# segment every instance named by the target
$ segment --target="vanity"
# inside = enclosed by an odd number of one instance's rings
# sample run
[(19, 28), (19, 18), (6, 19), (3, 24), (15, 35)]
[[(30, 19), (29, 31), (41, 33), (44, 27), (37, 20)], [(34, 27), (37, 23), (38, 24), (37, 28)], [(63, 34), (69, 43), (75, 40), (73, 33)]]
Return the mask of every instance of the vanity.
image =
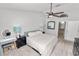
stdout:
[(14, 43), (14, 45), (16, 40), (18, 40), (14, 37), (10, 37), (8, 38), (0, 39), (0, 56), (3, 56), (3, 46), (9, 45), (9, 43)]

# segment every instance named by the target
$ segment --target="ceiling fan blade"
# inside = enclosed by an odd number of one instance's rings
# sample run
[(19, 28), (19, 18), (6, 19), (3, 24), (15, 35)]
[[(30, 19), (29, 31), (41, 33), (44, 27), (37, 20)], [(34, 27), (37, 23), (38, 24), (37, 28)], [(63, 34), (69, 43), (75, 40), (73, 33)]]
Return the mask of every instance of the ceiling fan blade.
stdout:
[(56, 14), (61, 14), (65, 12), (56, 12), (58, 13), (53, 13)]
[(60, 17), (68, 17), (68, 15), (67, 14), (64, 14), (60, 15)]
[(53, 16), (57, 17), (61, 17), (57, 15), (55, 15), (57, 14), (53, 14)]
[(59, 15), (59, 16), (55, 14), (53, 14), (53, 16), (57, 17), (61, 17), (59, 18), (64, 17), (68, 17), (68, 15), (66, 14)]
[[(53, 13), (52, 10), (52, 3), (50, 3), (50, 12), (46, 12), (47, 15), (48, 13), (48, 18), (52, 17), (53, 16), (62, 18), (60, 17), (68, 17), (68, 15), (66, 14), (63, 13), (65, 12), (61, 12)], [(59, 6), (61, 5), (56, 5)], [(58, 15), (57, 16), (57, 14), (58, 14)]]

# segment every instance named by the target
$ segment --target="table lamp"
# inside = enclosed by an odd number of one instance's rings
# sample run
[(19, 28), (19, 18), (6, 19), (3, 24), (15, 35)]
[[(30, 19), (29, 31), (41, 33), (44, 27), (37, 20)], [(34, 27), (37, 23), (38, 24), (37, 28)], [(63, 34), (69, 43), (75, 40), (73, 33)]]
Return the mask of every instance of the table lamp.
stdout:
[(15, 25), (13, 28), (14, 33), (15, 32), (17, 38), (20, 34), (21, 32), (21, 26)]

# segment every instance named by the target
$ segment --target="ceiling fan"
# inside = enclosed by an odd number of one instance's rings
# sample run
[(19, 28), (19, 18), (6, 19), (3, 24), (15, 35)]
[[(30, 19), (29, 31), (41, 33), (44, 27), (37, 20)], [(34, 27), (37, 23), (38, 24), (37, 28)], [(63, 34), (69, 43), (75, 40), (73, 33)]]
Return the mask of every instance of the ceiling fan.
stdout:
[(48, 18), (52, 17), (53, 16), (61, 18), (62, 17), (68, 17), (68, 15), (63, 12), (59, 12), (55, 13), (52, 11), (52, 3), (50, 3), (50, 12), (47, 12), (48, 16)]

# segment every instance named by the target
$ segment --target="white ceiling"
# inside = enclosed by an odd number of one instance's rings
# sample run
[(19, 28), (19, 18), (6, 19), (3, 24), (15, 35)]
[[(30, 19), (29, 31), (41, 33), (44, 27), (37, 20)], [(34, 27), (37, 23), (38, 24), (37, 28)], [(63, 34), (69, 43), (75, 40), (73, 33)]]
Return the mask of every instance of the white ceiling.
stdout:
[[(33, 11), (42, 12), (49, 11), (50, 5), (50, 3), (0, 3), (0, 8), (11, 9), (19, 10), (28, 11)], [(65, 10), (69, 10), (73, 9), (71, 10), (78, 9), (79, 8), (79, 4), (72, 3), (68, 4), (64, 3), (66, 4), (62, 3), (64, 4), (60, 3), (61, 4), (57, 3), (53, 3), (52, 8), (53, 6), (53, 11), (56, 11), (61, 10), (61, 11)], [(58, 6), (58, 7), (57, 8), (57, 6)]]
[[(28, 11), (36, 11), (40, 12), (49, 11), (50, 5), (50, 3), (0, 3), (0, 8), (11, 9), (19, 10)], [(54, 11), (61, 10), (69, 10), (73, 9), (71, 10), (78, 9), (79, 8), (79, 4), (77, 3), (69, 3), (71, 4), (67, 3), (68, 4), (64, 3), (66, 4), (62, 3), (58, 4), (60, 3), (53, 3), (52, 8), (53, 6)], [(58, 6), (58, 7), (57, 8), (57, 6)]]
[[(19, 10), (26, 11), (31, 11), (42, 12), (49, 11), (50, 5), (50, 3), (0, 3), (0, 8), (11, 9)], [(53, 8), (59, 4), (60, 3), (53, 3), (52, 7), (53, 5)]]
[(1, 3), (0, 6), (0, 8), (12, 9), (25, 11), (32, 11), (41, 12), (47, 10), (49, 8), (49, 4), (44, 3), (46, 4), (40, 3), (3, 3), (5, 4)]
[[(0, 3), (0, 9), (8, 9), (17, 10), (26, 11), (39, 12), (44, 12), (42, 13), (48, 12), (50, 7), (50, 3)], [(62, 3), (58, 4), (60, 3), (53, 3), (52, 8), (53, 6), (53, 10), (54, 12), (58, 12), (62, 11), (68, 14), (68, 15), (74, 17), (72, 18), (76, 17), (74, 18), (79, 18), (78, 14), (79, 16), (79, 4), (77, 3), (64, 3), (66, 4)]]

